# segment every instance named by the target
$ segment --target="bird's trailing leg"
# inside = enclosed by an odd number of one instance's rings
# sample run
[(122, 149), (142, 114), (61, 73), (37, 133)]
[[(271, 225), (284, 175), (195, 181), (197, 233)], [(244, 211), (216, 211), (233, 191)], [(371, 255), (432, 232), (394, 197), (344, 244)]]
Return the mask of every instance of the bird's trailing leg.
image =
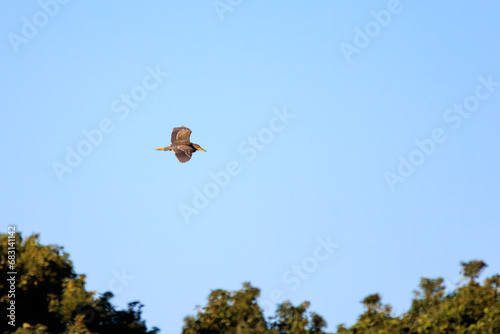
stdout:
[(155, 150), (168, 151), (172, 151), (172, 150), (171, 146), (167, 146), (169, 147), (162, 148), (158, 148)]

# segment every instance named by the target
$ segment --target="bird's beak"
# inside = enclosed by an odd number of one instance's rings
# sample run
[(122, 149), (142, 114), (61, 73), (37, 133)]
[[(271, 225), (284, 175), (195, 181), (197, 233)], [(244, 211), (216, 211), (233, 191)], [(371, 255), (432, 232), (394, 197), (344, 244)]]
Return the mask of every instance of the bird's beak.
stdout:
[(201, 148), (198, 148), (198, 150), (206, 152), (207, 151)]
[(158, 148), (155, 150), (162, 150), (163, 152), (164, 148)]

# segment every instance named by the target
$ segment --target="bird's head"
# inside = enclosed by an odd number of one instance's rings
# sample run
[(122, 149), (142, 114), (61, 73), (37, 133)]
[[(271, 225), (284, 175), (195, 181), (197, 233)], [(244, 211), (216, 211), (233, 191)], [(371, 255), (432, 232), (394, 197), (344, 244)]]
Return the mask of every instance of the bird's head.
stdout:
[(197, 144), (192, 143), (192, 146), (197, 150), (206, 152), (207, 151), (202, 148)]

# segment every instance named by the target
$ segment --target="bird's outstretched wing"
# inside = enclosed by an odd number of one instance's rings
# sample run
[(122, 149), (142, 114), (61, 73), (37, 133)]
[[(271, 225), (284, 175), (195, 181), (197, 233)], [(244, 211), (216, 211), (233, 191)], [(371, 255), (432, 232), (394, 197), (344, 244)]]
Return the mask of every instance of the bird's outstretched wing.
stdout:
[(188, 143), (190, 139), (190, 135), (192, 131), (188, 128), (183, 126), (182, 127), (178, 127), (174, 128), (172, 134), (171, 139), (172, 143), (177, 142), (182, 142), (187, 141)]
[(177, 158), (181, 163), (184, 163), (190, 160), (192, 156), (192, 154), (194, 150), (191, 146), (185, 145), (179, 145), (175, 147), (174, 151)]

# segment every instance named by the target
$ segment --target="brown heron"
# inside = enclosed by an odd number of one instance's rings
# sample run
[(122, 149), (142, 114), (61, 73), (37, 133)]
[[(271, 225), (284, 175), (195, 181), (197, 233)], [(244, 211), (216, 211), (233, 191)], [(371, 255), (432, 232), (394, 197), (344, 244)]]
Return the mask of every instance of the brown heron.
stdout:
[(188, 128), (183, 126), (174, 128), (172, 132), (171, 139), (172, 144), (168, 147), (155, 149), (158, 150), (169, 151), (173, 151), (178, 160), (183, 164), (191, 159), (192, 153), (198, 150), (207, 152), (197, 144), (195, 144), (190, 142), (190, 136), (192, 131)]

